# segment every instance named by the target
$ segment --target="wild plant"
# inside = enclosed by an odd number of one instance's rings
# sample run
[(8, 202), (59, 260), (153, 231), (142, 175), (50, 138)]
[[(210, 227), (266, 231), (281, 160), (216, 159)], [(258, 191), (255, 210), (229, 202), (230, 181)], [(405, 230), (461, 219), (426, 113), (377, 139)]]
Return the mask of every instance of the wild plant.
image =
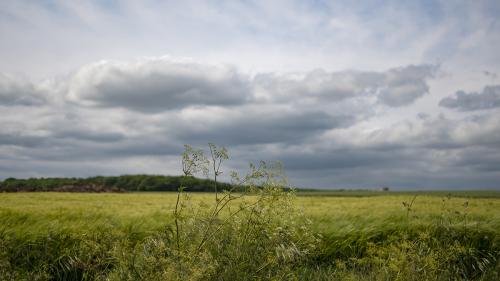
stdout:
[(406, 211), (406, 219), (408, 223), (410, 213), (412, 210), (413, 205), (417, 197), (415, 194), (411, 200), (412, 201), (406, 202), (408, 201), (403, 201), (402, 203)]
[(227, 150), (225, 147), (218, 148), (215, 144), (209, 142), (209, 146), (212, 164), (213, 173), (214, 181), (214, 185), (215, 199), (217, 203), (218, 201), (217, 179), (221, 174), (223, 173), (220, 169), (223, 161), (228, 159), (229, 158)]
[(462, 213), (463, 215), (463, 221), (464, 235), (466, 238), (467, 234), (467, 220), (468, 212), (469, 202), (467, 199), (462, 205), (464, 209)]
[(217, 183), (223, 171), (223, 164), (229, 157), (227, 149), (209, 143), (210, 159), (204, 155), (203, 151), (186, 145), (182, 158), (183, 175), (187, 178), (201, 173), (213, 177), (215, 201), (195, 203), (186, 192), (187, 188), (183, 186), (179, 188), (176, 204), (173, 214), (174, 221), (173, 226), (167, 226), (164, 232), (147, 240), (142, 247), (135, 249), (135, 254), (116, 271), (116, 279), (169, 280), (243, 280), (283, 278), (294, 274), (292, 268), (306, 259), (315, 250), (319, 240), (310, 230), (310, 223), (293, 204), (294, 192), (284, 190), (286, 182), (281, 164), (261, 162), (249, 165), (249, 171), (243, 176), (234, 171), (230, 173), (232, 188), (224, 190), (217, 190)]

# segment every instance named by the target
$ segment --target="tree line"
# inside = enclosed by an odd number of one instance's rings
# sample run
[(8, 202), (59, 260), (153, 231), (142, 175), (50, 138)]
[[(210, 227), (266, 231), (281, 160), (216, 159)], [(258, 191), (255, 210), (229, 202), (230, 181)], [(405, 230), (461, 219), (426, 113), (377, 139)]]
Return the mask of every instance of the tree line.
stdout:
[[(100, 176), (84, 178), (34, 178), (24, 179), (8, 178), (0, 182), (0, 192), (16, 192), (55, 191), (78, 192), (116, 192), (139, 191), (177, 191), (182, 183), (186, 191), (197, 192), (213, 192), (213, 180), (192, 177), (153, 175), (123, 175), (121, 176)], [(217, 187), (221, 190), (228, 190), (232, 188), (232, 185), (228, 183), (218, 182)]]

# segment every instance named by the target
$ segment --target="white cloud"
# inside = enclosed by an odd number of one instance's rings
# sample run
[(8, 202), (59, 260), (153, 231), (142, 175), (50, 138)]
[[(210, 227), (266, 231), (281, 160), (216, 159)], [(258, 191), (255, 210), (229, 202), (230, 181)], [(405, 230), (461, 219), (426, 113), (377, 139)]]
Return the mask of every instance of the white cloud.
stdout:
[(244, 103), (248, 99), (250, 94), (248, 80), (232, 68), (211, 66), (187, 62), (174, 61), (167, 58), (160, 58), (156, 59), (146, 59), (131, 63), (101, 62), (85, 66), (74, 75), (69, 83), (68, 100), (75, 102), (81, 102), (86, 105), (91, 105), (109, 107), (122, 107), (142, 111), (159, 111), (179, 108), (195, 105), (231, 105)]

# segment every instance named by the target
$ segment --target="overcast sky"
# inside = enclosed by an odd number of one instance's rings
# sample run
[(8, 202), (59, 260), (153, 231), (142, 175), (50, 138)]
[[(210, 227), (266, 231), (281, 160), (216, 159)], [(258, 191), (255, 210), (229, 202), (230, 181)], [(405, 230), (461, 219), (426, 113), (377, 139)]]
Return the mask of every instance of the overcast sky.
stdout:
[(500, 1), (358, 1), (265, 1), (100, 1), (0, 0), (0, 179), (10, 177), (85, 176), (139, 173), (158, 174), (181, 174), (180, 156), (183, 143), (201, 147), (211, 142), (227, 146), (232, 158), (224, 168), (243, 171), (249, 161), (279, 160), (283, 162), (291, 184), (302, 187), (331, 188), (373, 188), (388, 186), (394, 189), (500, 189)]

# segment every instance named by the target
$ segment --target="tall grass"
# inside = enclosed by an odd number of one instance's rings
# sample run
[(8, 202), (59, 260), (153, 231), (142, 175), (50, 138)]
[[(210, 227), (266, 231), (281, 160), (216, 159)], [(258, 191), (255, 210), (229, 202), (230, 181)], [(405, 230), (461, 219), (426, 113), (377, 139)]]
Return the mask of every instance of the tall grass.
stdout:
[[(411, 197), (392, 196), (348, 198), (296, 197), (290, 194), (287, 200), (296, 209), (303, 209), (304, 214), (295, 216), (298, 227), (305, 219), (310, 219), (309, 232), (323, 236), (308, 253), (294, 262), (289, 262), (283, 271), (266, 272), (278, 279), (323, 280), (498, 280), (500, 244), (500, 201), (496, 199), (469, 199), (466, 229), (464, 226), (464, 198), (450, 198), (444, 207), (440, 197), (420, 196), (415, 202), (407, 224), (405, 211), (402, 201), (409, 201)], [(172, 214), (175, 202), (175, 194), (97, 194), (31, 193), (27, 194), (0, 194), (0, 280), (102, 280), (139, 279), (135, 272), (147, 271), (160, 272), (164, 267), (162, 262), (152, 262), (160, 257), (161, 249), (171, 248), (173, 220)], [(206, 252), (211, 255), (211, 262), (197, 261), (197, 270), (190, 275), (192, 279), (210, 277), (215, 280), (235, 280), (224, 274), (214, 276), (213, 272), (232, 272), (234, 264), (229, 261), (244, 261), (244, 257), (236, 258), (239, 251), (228, 251), (238, 240), (228, 238), (231, 228), (239, 225), (235, 219), (231, 227), (223, 228)], [(185, 194), (190, 197), (188, 205), (197, 206), (213, 199), (213, 194)], [(207, 267), (215, 260), (226, 268), (221, 271), (220, 267)], [(237, 210), (238, 204), (231, 204), (231, 211)], [(217, 249), (226, 240), (229, 246)], [(287, 219), (286, 214), (274, 218)], [(268, 240), (271, 245), (278, 240)], [(256, 199), (249, 197), (248, 202)]]

